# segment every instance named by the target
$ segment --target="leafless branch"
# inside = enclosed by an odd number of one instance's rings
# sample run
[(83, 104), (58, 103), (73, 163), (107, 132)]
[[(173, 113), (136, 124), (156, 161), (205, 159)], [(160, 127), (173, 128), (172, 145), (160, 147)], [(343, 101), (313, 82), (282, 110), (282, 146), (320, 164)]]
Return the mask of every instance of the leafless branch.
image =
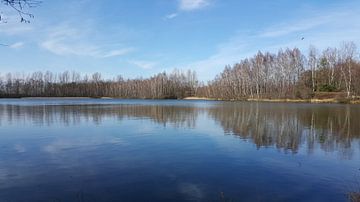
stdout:
[[(26, 9), (28, 9), (39, 6), (42, 2), (43, 1), (37, 0), (0, 0), (0, 3), (3, 5), (11, 7), (11, 8), (17, 12), (20, 17), (20, 21), (26, 23), (30, 23), (30, 20), (28, 19), (34, 18), (34, 15), (26, 11)], [(1, 15), (0, 13), (0, 21), (3, 21)]]

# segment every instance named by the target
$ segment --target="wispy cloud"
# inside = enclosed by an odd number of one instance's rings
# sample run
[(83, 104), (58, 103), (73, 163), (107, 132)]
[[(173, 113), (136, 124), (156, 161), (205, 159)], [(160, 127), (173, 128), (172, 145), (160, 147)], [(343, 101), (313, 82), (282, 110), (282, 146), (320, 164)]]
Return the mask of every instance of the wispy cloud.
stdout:
[(185, 12), (197, 10), (204, 8), (210, 5), (210, 0), (178, 0), (178, 12), (176, 12), (166, 15), (165, 18), (166, 20), (170, 20), (175, 18), (178, 17), (180, 12)]
[[(243, 58), (249, 56), (253, 50), (250, 44), (254, 44), (254, 37), (247, 35), (242, 33), (229, 39), (223, 43), (218, 45), (214, 53), (206, 58), (195, 61), (183, 66), (183, 68), (188, 69), (192, 69), (196, 70), (199, 76), (199, 79), (205, 81), (213, 79), (216, 73), (221, 72), (226, 65), (233, 64), (237, 62)], [(180, 68), (179, 66), (175, 68)]]
[(33, 29), (32, 25), (23, 23), (13, 22), (10, 22), (6, 23), (0, 23), (0, 34), (5, 34), (11, 36), (23, 34), (27, 32), (32, 31)]
[(269, 28), (267, 28), (264, 32), (260, 33), (261, 38), (262, 37), (278, 37), (291, 34), (297, 32), (307, 31), (308, 30), (319, 27), (319, 26), (328, 24), (329, 23), (333, 23), (338, 20), (335, 19), (343, 19), (350, 13), (330, 13), (332, 14), (318, 16), (304, 19), (273, 26)]
[[(305, 51), (308, 49), (309, 45), (314, 45), (319, 48), (325, 48), (329, 46), (337, 46), (343, 41), (349, 41), (360, 42), (360, 25), (357, 23), (360, 19), (360, 8), (354, 6), (352, 12), (347, 8), (342, 8), (324, 11), (317, 11), (315, 15), (310, 15), (306, 17), (291, 20), (264, 28), (265, 31), (255, 32), (240, 32), (217, 46), (213, 54), (206, 58), (194, 61), (183, 67), (196, 69), (202, 80), (206, 80), (213, 79), (216, 73), (220, 72), (226, 65), (232, 65), (237, 62), (256, 53), (258, 50), (274, 52), (281, 48), (290, 48), (297, 47)], [(305, 40), (301, 40), (301, 37), (305, 37)]]
[(21, 48), (25, 45), (24, 44), (23, 42), (17, 42), (9, 46), (10, 48), (17, 49)]
[(132, 60), (134, 61), (130, 61), (129, 63), (134, 65), (143, 69), (150, 69), (154, 68), (157, 64), (156, 62), (146, 61), (136, 60)]
[(197, 10), (205, 7), (209, 5), (209, 0), (180, 0), (179, 5), (179, 9), (184, 11), (188, 11)]
[(66, 25), (61, 25), (49, 31), (47, 39), (40, 43), (40, 47), (53, 53), (59, 55), (67, 55), (86, 56), (100, 58), (105, 58), (125, 55), (135, 50), (131, 47), (129, 47), (108, 50), (105, 45), (100, 44), (91, 43), (91, 39), (88, 38), (90, 34), (85, 31), (87, 30), (82, 30), (70, 27)]
[(169, 19), (168, 20), (176, 18), (178, 15), (178, 13), (173, 13), (168, 15), (167, 16), (166, 14), (165, 19)]
[(101, 54), (101, 57), (106, 58), (110, 57), (119, 56), (125, 55), (134, 51), (136, 49), (134, 48), (122, 48), (124, 49), (119, 49), (106, 52), (103, 52), (103, 54)]

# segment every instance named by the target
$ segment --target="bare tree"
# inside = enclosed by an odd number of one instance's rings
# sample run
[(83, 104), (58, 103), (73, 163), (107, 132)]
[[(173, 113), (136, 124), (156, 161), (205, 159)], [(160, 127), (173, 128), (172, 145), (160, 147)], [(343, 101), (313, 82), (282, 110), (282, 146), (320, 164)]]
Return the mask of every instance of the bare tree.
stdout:
[(335, 75), (335, 67), (338, 62), (337, 56), (338, 56), (336, 48), (328, 48), (323, 52), (323, 56), (326, 60), (328, 67), (327, 65), (328, 71), (328, 85), (334, 85)]
[[(321, 94), (320, 91), (328, 91), (335, 88), (332, 86), (336, 84), (336, 90), (344, 89), (349, 97), (352, 92), (358, 92), (357, 85), (360, 81), (360, 77), (353, 75), (360, 75), (359, 62), (356, 57), (356, 48), (354, 44), (350, 43), (345, 46), (339, 51), (335, 48), (329, 48), (323, 51), (322, 55), (318, 55), (317, 50), (311, 45), (308, 57), (304, 56), (298, 48), (291, 49), (279, 50), (277, 54), (265, 53), (258, 52), (255, 56), (241, 61), (233, 66), (226, 66), (224, 70), (205, 86), (201, 86), (200, 95), (220, 99), (268, 98), (309, 98)], [(327, 85), (325, 89), (322, 85)]]
[(345, 84), (346, 89), (347, 93), (347, 95), (349, 98), (351, 94), (352, 80), (352, 68), (354, 61), (356, 53), (356, 47), (355, 43), (351, 42), (344, 42), (341, 47), (339, 55), (340, 55), (340, 59), (342, 64), (341, 66), (341, 70)]
[(317, 67), (318, 63), (317, 58), (317, 51), (315, 47), (314, 46), (310, 46), (309, 53), (308, 64), (311, 71), (311, 77), (312, 87), (312, 91), (315, 92), (317, 87), (316, 80)]

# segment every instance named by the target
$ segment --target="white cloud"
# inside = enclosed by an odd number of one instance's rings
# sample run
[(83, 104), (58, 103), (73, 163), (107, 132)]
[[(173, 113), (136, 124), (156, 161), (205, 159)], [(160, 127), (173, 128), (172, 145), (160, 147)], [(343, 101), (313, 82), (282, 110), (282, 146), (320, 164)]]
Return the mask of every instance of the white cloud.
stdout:
[(252, 50), (251, 44), (254, 44), (254, 38), (250, 36), (246, 36), (245, 34), (239, 34), (239, 35), (229, 39), (225, 42), (217, 46), (217, 47), (214, 53), (208, 57), (200, 60), (198, 60), (184, 66), (183, 69), (193, 69), (197, 71), (200, 80), (206, 81), (210, 80), (214, 78), (216, 74), (222, 71), (226, 65), (231, 65), (250, 55)]
[(13, 44), (8, 47), (15, 49), (18, 49), (24, 46), (24, 43), (22, 42), (17, 42)]
[(170, 19), (168, 20), (176, 18), (178, 15), (178, 13), (173, 13), (168, 15), (167, 16), (166, 14), (165, 19)]
[(143, 69), (150, 69), (154, 68), (157, 64), (157, 63), (149, 61), (144, 61), (136, 60), (134, 61), (130, 61), (129, 63), (139, 67)]
[(94, 57), (98, 55), (97, 50), (97, 48), (90, 45), (82, 44), (72, 44), (66, 43), (64, 39), (58, 38), (54, 38), (52, 39), (48, 39), (41, 43), (41, 47), (55, 54), (60, 55), (69, 55), (88, 56), (92, 56)]
[(136, 49), (132, 48), (122, 48), (124, 49), (119, 49), (106, 52), (102, 53), (101, 56), (101, 57), (106, 58), (110, 57), (119, 56), (125, 55), (129, 53), (134, 51)]
[(180, 0), (179, 5), (179, 9), (184, 11), (188, 11), (200, 9), (205, 7), (209, 5), (209, 0)]
[(15, 22), (13, 23), (9, 22), (7, 23), (0, 23), (0, 34), (5, 34), (10, 36), (23, 34), (29, 32), (33, 30), (33, 28), (30, 24), (24, 23)]
[(201, 9), (210, 5), (210, 0), (178, 0), (178, 12), (172, 13), (165, 16), (166, 21), (167, 20), (170, 20), (175, 18), (178, 17), (179, 13), (179, 12), (186, 11), (192, 11)]
[(11, 14), (11, 9), (4, 7), (5, 8), (0, 8), (2, 9), (0, 15), (1, 13), (0, 30), (0, 34), (4, 34), (9, 36), (20, 35), (28, 34), (29, 32), (34, 30), (34, 24), (30, 23), (21, 23), (20, 20), (20, 16), (15, 14)]
[(61, 25), (49, 31), (48, 36), (46, 40), (40, 43), (40, 47), (53, 53), (59, 55), (67, 55), (86, 56), (98, 58), (105, 58), (119, 56), (127, 54), (135, 50), (133, 48), (129, 47), (114, 49), (108, 49), (103, 45), (96, 44), (94, 43), (90, 43), (91, 40), (89, 36), (92, 35), (85, 30), (87, 29), (83, 30), (73, 28), (66, 25)]

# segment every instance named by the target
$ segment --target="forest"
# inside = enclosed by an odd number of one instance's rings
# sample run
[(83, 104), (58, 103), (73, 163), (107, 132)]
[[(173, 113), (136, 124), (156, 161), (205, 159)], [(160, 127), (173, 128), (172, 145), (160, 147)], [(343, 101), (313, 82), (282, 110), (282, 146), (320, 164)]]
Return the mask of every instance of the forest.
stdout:
[(238, 100), (242, 99), (255, 98), (259, 99), (263, 98), (272, 99), (278, 98), (299, 99), (309, 99), (323, 94), (350, 98), (360, 94), (360, 66), (355, 43), (351, 42), (345, 42), (338, 48), (328, 48), (322, 51), (317, 50), (314, 46), (309, 47), (308, 55), (304, 55), (298, 48), (281, 50), (276, 53), (263, 52), (258, 52), (255, 56), (243, 60), (232, 66), (227, 66), (224, 70), (205, 86), (199, 86), (196, 93), (200, 96), (230, 100)]
[(35, 72), (29, 75), (21, 74), (15, 74), (7, 73), (0, 81), (0, 97), (18, 98), (19, 97), (90, 97), (95, 98), (106, 97), (129, 98), (156, 99), (174, 99), (181, 98), (195, 94), (194, 90), (197, 85), (196, 73), (191, 71), (183, 72), (175, 70), (171, 73), (161, 73), (146, 79), (141, 78), (135, 79), (124, 79), (121, 75), (111, 79), (103, 79), (101, 73), (95, 73), (91, 75), (85, 75), (83, 76), (79, 73), (66, 71), (62, 73), (42, 72)]
[(212, 80), (206, 83), (198, 81), (196, 72), (191, 70), (185, 71), (175, 70), (169, 73), (165, 72), (157, 74), (149, 78), (126, 79), (120, 75), (111, 79), (104, 79), (100, 73), (95, 73), (91, 75), (82, 75), (77, 72), (66, 71), (61, 73), (43, 72), (35, 72), (30, 74), (20, 73), (10, 73), (0, 74), (0, 97), (5, 98), (34, 97), (103, 97), (126, 98), (157, 99), (180, 99), (193, 96), (207, 98), (226, 100), (269, 99), (296, 99), (327, 98), (357, 98), (360, 94), (360, 64), (356, 44), (352, 42), (344, 42), (339, 47), (327, 49), (320, 51), (311, 45), (305, 56), (298, 48), (280, 49), (277, 53), (259, 52), (252, 57), (246, 58), (231, 66), (226, 66), (223, 71)]

